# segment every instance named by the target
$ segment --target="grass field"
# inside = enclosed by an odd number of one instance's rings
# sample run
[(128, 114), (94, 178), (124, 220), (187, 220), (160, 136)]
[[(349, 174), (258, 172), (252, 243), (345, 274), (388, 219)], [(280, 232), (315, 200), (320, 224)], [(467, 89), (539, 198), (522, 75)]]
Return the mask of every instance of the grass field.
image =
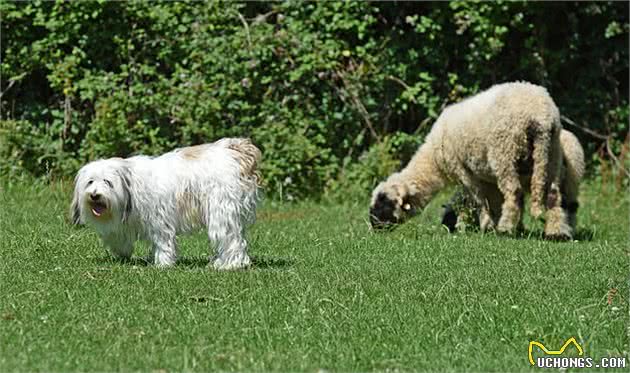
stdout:
[[(287, 205), (266, 202), (260, 210), (258, 221), (250, 232), (251, 250), (256, 265), (247, 271), (217, 272), (207, 268), (208, 244), (203, 234), (179, 239), (183, 258), (175, 268), (163, 270), (144, 265), (140, 259), (127, 264), (111, 260), (92, 229), (70, 227), (66, 220), (69, 197), (67, 186), (3, 185), (0, 194), (0, 372), (220, 371), (369, 371), (392, 370), (415, 371), (516, 371), (539, 370), (528, 365), (528, 341), (536, 340), (555, 350), (573, 335), (589, 357), (628, 356), (629, 198), (625, 195), (602, 192), (599, 186), (584, 187), (581, 200), (579, 241), (567, 243), (542, 242), (539, 225), (527, 224), (532, 230), (517, 239), (477, 233), (449, 235), (439, 225), (440, 203), (448, 197), (445, 193), (408, 224), (388, 234), (373, 234), (366, 223), (367, 205), (302, 204)], [(137, 257), (147, 254), (147, 246), (139, 246), (135, 253)]]

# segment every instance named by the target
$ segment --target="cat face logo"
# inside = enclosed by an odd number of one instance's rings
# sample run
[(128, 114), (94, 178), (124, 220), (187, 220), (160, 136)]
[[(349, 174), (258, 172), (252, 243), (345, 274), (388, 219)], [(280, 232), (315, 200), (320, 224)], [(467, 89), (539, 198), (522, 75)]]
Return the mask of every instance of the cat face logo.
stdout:
[(574, 337), (569, 338), (558, 351), (548, 350), (542, 343), (535, 341), (530, 341), (528, 349), (528, 353), (529, 361), (532, 366), (536, 366), (532, 355), (533, 346), (537, 346), (547, 355), (559, 355), (563, 354), (566, 348), (572, 343), (577, 349), (578, 355), (583, 356), (583, 348), (579, 345)]

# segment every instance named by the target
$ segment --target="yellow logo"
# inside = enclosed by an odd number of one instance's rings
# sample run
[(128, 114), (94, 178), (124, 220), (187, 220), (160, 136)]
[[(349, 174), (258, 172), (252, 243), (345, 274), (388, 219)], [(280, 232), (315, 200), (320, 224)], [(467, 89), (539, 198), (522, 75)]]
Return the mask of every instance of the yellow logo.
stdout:
[(542, 343), (535, 341), (530, 341), (528, 349), (529, 362), (533, 367), (535, 364), (532, 354), (533, 346), (538, 346), (545, 354), (550, 355), (561, 355), (565, 350), (571, 343), (576, 347), (578, 351), (578, 355), (583, 355), (583, 348), (579, 345), (574, 337), (569, 338), (558, 351), (551, 351), (546, 348)]

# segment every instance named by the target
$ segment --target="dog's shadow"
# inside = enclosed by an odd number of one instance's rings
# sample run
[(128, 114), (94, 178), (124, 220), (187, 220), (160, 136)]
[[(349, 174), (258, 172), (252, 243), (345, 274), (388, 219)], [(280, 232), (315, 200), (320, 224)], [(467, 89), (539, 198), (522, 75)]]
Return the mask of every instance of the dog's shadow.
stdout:
[[(261, 256), (251, 256), (252, 265), (247, 269), (284, 269), (294, 265), (294, 260), (285, 258)], [(141, 257), (134, 257), (126, 259), (117, 258), (109, 256), (110, 257), (100, 257), (96, 259), (97, 263), (101, 265), (115, 264), (142, 267), (146, 267), (151, 265), (151, 262), (145, 258)], [(194, 268), (202, 268), (209, 267), (209, 260), (207, 256), (187, 256), (178, 259), (175, 267)]]

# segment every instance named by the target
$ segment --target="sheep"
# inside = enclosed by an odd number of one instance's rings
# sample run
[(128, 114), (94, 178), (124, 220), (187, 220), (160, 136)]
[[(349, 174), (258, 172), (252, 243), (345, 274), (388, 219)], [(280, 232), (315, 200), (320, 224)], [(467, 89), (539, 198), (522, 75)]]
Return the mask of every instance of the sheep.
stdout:
[[(562, 206), (565, 210), (568, 216), (568, 221), (572, 231), (575, 232), (577, 224), (577, 218), (579, 187), (585, 172), (584, 150), (576, 136), (572, 133), (563, 129), (560, 135), (560, 141), (562, 149), (563, 158), (563, 162), (561, 182)], [(449, 232), (453, 232), (466, 226), (479, 227), (479, 208), (469, 196), (465, 189), (459, 188), (453, 195), (447, 204), (443, 206), (444, 208), (441, 223), (448, 228)], [(502, 198), (499, 192), (495, 197), (488, 200), (490, 211), (494, 214), (500, 213)]]
[[(545, 88), (525, 82), (511, 82), (496, 85), (480, 93), (444, 109), (416, 153), (404, 169), (391, 175), (374, 189), (369, 211), (372, 228), (378, 228), (399, 224), (426, 206), (436, 193), (449, 184), (458, 183), (464, 186), (480, 209), (480, 226), (482, 230), (493, 230), (505, 234), (513, 234), (521, 221), (524, 202), (524, 185), (530, 180), (530, 214), (539, 219), (545, 210), (545, 238), (563, 240), (572, 238), (567, 216), (562, 208), (562, 196), (560, 189), (562, 158), (560, 139), (561, 124), (559, 110)], [(500, 214), (496, 215), (491, 214), (488, 200), (500, 193), (503, 197)]]

